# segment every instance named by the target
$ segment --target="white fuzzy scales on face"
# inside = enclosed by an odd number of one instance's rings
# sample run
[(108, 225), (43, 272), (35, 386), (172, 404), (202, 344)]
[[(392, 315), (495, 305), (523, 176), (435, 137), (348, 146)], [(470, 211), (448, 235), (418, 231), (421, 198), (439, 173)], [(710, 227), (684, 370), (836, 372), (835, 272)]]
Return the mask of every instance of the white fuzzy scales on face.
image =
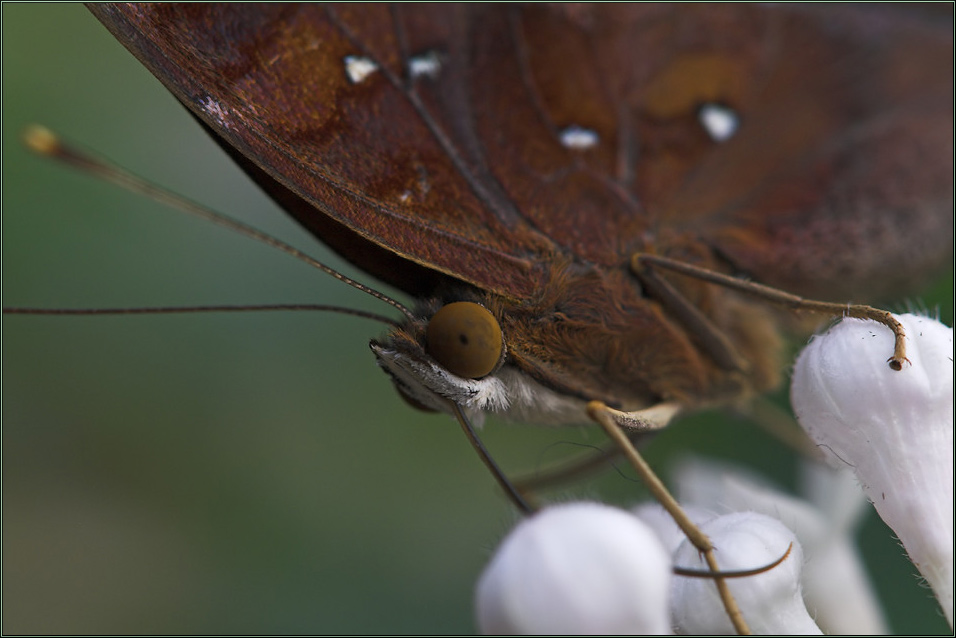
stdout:
[(505, 365), (494, 373), (479, 379), (468, 379), (457, 376), (435, 363), (383, 345), (372, 343), (371, 348), (380, 367), (390, 375), (400, 393), (413, 402), (440, 412), (451, 413), (450, 403), (458, 404), (476, 424), (481, 424), (486, 413), (491, 412), (507, 420), (558, 425), (576, 424), (586, 420), (583, 400), (561, 395), (543, 386), (518, 369)]

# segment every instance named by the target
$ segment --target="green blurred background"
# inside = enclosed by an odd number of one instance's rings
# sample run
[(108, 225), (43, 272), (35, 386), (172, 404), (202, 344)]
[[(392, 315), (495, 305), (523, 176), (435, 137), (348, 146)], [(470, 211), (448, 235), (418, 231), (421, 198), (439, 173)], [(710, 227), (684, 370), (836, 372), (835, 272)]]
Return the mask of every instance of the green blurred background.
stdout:
[[(490, 551), (516, 518), (449, 417), (419, 414), (401, 403), (366, 346), (381, 329), (363, 320), (329, 315), (264, 313), (102, 318), (3, 317), (3, 633), (324, 633), (470, 633), (472, 587)], [(63, 307), (319, 302), (382, 310), (363, 296), (275, 251), (27, 154), (19, 147), (19, 131), (37, 121), (149, 178), (264, 229), (367, 281), (325, 251), (257, 191), (164, 89), (79, 5), (2, 5), (3, 305)], [(693, 450), (739, 461), (792, 486), (795, 460), (785, 449), (745, 422), (707, 413), (673, 427), (655, 442), (650, 453), (660, 468), (682, 451)], [(864, 550), (896, 631), (948, 633), (948, 628), (887, 529), (872, 515), (863, 533)], [(507, 469), (530, 469), (579, 451), (580, 442), (601, 443), (601, 437), (589, 429), (548, 430), (489, 423), (486, 442)], [(630, 504), (644, 494), (636, 484), (612, 472), (575, 492)], [(952, 323), (952, 275), (912, 302), (940, 308), (947, 323)]]

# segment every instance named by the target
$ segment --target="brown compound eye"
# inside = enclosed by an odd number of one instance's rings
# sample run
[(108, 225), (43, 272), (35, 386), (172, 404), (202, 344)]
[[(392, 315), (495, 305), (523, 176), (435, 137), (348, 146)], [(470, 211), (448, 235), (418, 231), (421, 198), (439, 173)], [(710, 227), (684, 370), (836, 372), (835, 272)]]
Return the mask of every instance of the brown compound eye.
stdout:
[(477, 379), (487, 375), (494, 371), (501, 357), (504, 346), (501, 329), (495, 317), (485, 308), (477, 303), (467, 302), (455, 302), (446, 305), (433, 315), (426, 329), (426, 347), (428, 354), (449, 371), (459, 377)]

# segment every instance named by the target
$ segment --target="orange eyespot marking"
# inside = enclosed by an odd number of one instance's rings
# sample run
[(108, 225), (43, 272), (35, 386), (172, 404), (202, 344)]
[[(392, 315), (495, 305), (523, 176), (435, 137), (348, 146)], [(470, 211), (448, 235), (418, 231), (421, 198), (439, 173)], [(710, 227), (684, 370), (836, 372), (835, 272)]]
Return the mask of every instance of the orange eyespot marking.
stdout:
[(431, 318), (426, 329), (426, 350), (438, 363), (457, 376), (475, 379), (488, 375), (495, 369), (501, 357), (504, 345), (501, 329), (495, 317), (485, 308), (477, 303), (467, 302), (454, 302), (444, 306)]
[(711, 54), (683, 54), (675, 59), (651, 81), (644, 91), (644, 107), (650, 116), (665, 119), (691, 114), (698, 105), (707, 103), (736, 104), (744, 95), (745, 89), (741, 62), (730, 58)]

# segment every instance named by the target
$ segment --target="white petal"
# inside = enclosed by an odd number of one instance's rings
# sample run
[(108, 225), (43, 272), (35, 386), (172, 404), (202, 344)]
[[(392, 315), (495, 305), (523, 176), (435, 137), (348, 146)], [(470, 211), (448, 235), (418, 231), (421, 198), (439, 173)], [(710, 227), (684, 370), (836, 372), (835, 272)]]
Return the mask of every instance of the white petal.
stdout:
[(861, 485), (853, 472), (844, 466), (837, 468), (815, 461), (807, 460), (801, 463), (799, 481), (801, 495), (818, 509), (834, 529), (848, 531), (856, 529), (870, 509)]
[(479, 630), (486, 634), (669, 634), (668, 597), (671, 568), (670, 558), (652, 531), (636, 517), (625, 511), (597, 503), (571, 503), (548, 508), (520, 522), (501, 544), (479, 580), (476, 596), (476, 613)]
[(811, 503), (784, 493), (749, 472), (728, 464), (689, 458), (678, 464), (675, 473), (677, 492), (682, 503), (689, 503), (691, 507), (707, 504), (720, 514), (749, 511), (760, 513), (779, 520), (796, 535), (803, 549), (805, 561), (802, 584), (805, 605), (820, 628), (828, 634), (874, 635), (888, 633), (888, 628), (876, 595), (851, 536), (849, 526), (855, 520), (859, 502), (865, 504), (861, 490), (854, 480), (849, 486), (844, 475), (825, 469), (817, 474), (817, 489), (824, 493), (823, 483), (829, 476), (829, 497), (838, 500), (846, 512), (838, 515), (824, 514)]
[[(657, 502), (653, 501), (633, 507), (631, 511), (653, 530), (669, 554), (673, 554), (686, 538), (685, 534), (679, 527), (672, 516)], [(716, 517), (716, 513), (705, 507), (690, 506), (681, 504), (686, 515), (698, 526)]]
[(885, 363), (894, 346), (891, 332), (879, 323), (846, 319), (824, 335), (813, 340), (797, 360), (791, 390), (793, 407), (802, 426), (834, 464), (852, 468), (884, 521), (894, 530), (911, 558), (933, 589), (952, 627), (953, 617), (953, 330), (931, 319), (915, 315), (898, 316), (906, 331), (908, 364), (900, 371), (892, 371)]
[[(793, 547), (787, 559), (769, 571), (757, 575), (730, 579), (726, 581), (738, 604), (745, 620), (754, 634), (821, 634), (820, 630), (809, 616), (801, 595), (800, 574), (802, 551), (794, 535), (779, 521), (757, 513), (739, 512), (718, 517), (702, 525), (702, 531), (711, 538), (721, 570), (746, 570), (768, 565), (783, 556), (792, 541)], [(722, 634), (735, 633), (712, 580), (677, 576), (672, 583), (672, 613), (676, 634)], [(706, 570), (706, 565), (695, 548), (686, 541), (675, 555), (675, 563), (679, 566)]]

